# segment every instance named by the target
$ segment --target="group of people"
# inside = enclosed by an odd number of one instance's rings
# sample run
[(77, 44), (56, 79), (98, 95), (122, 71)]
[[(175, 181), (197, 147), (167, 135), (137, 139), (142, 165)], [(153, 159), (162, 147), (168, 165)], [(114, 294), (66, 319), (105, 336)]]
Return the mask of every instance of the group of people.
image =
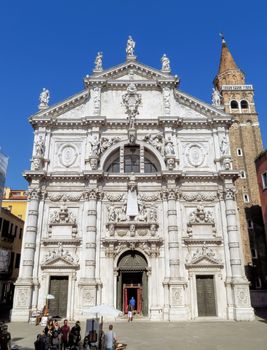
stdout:
[(68, 323), (68, 319), (67, 321), (65, 318), (63, 326), (60, 326), (59, 321), (48, 320), (47, 324), (42, 333), (37, 336), (37, 340), (35, 342), (35, 350), (64, 350), (68, 348), (73, 349), (80, 349), (81, 335), (81, 329), (79, 320), (75, 324), (71, 329)]
[(81, 334), (81, 330), (80, 323), (78, 320), (71, 329), (66, 318), (62, 327), (58, 321), (49, 320), (47, 324), (42, 333), (37, 336), (37, 339), (34, 344), (35, 346), (35, 350), (64, 350), (68, 349), (73, 350), (85, 350), (96, 349), (95, 344), (98, 343), (97, 349), (111, 350), (115, 349), (115, 345), (117, 340), (116, 335), (113, 330), (113, 325), (110, 325), (108, 330), (105, 334), (102, 330), (102, 324), (99, 331), (99, 340), (97, 343), (97, 337), (96, 333), (89, 332), (82, 340)]

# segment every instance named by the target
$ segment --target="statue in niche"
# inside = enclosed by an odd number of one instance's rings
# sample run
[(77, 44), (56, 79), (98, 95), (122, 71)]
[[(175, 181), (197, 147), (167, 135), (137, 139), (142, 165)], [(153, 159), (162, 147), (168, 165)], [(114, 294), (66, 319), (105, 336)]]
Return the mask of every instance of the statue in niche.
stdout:
[(127, 56), (132, 56), (133, 58), (134, 54), (135, 42), (133, 40), (131, 36), (129, 36), (127, 41), (126, 52)]
[(135, 219), (137, 220), (135, 221), (141, 221), (146, 222), (148, 218), (148, 212), (144, 204), (140, 203), (139, 206), (139, 215), (137, 215)]
[(212, 105), (216, 107), (220, 106), (221, 104), (221, 100), (222, 96), (217, 89), (213, 88), (212, 97)]
[(42, 137), (43, 136), (39, 136), (39, 138), (35, 143), (35, 156), (39, 157), (43, 157), (44, 156), (45, 148), (44, 141)]
[(89, 141), (89, 142), (91, 146), (91, 156), (97, 157), (99, 154), (100, 147), (100, 143), (97, 136), (95, 136), (90, 140)]
[(136, 217), (138, 214), (138, 208), (137, 197), (136, 184), (135, 177), (133, 176), (131, 176), (128, 185), (128, 190), (127, 205), (126, 216), (130, 218), (131, 217)]
[(116, 143), (120, 141), (121, 140), (120, 137), (116, 136), (118, 137), (112, 137), (111, 139), (105, 138), (107, 137), (103, 137), (101, 138), (100, 147), (100, 152), (98, 153), (102, 153), (111, 146)]
[(149, 221), (156, 222), (157, 220), (157, 210), (153, 205), (150, 209), (149, 214)]
[(170, 61), (168, 57), (167, 57), (165, 53), (164, 53), (161, 59), (162, 65), (162, 71), (169, 72), (170, 72)]
[(125, 221), (128, 219), (126, 213), (126, 205), (121, 206), (123, 207), (116, 208), (115, 213), (116, 211), (116, 219), (118, 222)]
[(144, 137), (144, 141), (151, 144), (154, 147), (161, 153), (162, 151), (162, 135), (160, 134), (156, 134), (158, 135), (153, 136), (150, 134), (149, 134)]
[(221, 139), (220, 144), (220, 150), (222, 155), (226, 155), (227, 154), (228, 156), (229, 152), (229, 143), (227, 138), (225, 134)]
[(165, 146), (164, 148), (166, 157), (167, 156), (176, 154), (175, 153), (174, 146), (170, 136), (166, 139), (168, 140), (165, 140)]
[(113, 205), (112, 205), (108, 207), (108, 221), (113, 222), (117, 221), (116, 220), (116, 214), (115, 209)]
[(102, 63), (103, 58), (103, 54), (102, 52), (98, 52), (95, 60), (95, 71), (101, 71), (103, 70)]
[(44, 88), (43, 89), (41, 93), (40, 92), (39, 101), (40, 101), (39, 108), (44, 108), (48, 107), (48, 105), (50, 97), (50, 93), (48, 89)]

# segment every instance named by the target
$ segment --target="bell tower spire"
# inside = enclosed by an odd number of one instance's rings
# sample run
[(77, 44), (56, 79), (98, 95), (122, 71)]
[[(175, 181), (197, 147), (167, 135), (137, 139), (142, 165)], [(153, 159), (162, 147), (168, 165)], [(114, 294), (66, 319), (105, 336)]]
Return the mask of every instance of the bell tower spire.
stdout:
[[(259, 213), (260, 202), (256, 171), (254, 161), (256, 157), (263, 149), (259, 125), (258, 117), (255, 109), (253, 85), (245, 83), (245, 76), (236, 63), (227, 45), (223, 34), (220, 34), (222, 42), (220, 62), (218, 72), (213, 82), (221, 97), (225, 112), (232, 115), (234, 122), (229, 131), (230, 146), (233, 163), (233, 169), (240, 171), (240, 178), (236, 180), (237, 195), (236, 195), (237, 205), (239, 209), (240, 229), (245, 267), (248, 278), (251, 282), (252, 289), (256, 288), (256, 280), (263, 285), (264, 277), (259, 267), (251, 269), (252, 263), (252, 253), (254, 248), (258, 252), (259, 266), (267, 266), (266, 255), (261, 253), (267, 249), (260, 246), (260, 241), (265, 242), (261, 232), (264, 232), (259, 223), (260, 211)], [(253, 230), (251, 228), (251, 222), (255, 223)]]
[(238, 67), (227, 45), (223, 34), (221, 32), (220, 35), (222, 39), (222, 45), (220, 61), (218, 72), (218, 73), (214, 80), (214, 85), (220, 92), (223, 85), (241, 85), (245, 84), (245, 78), (244, 74)]

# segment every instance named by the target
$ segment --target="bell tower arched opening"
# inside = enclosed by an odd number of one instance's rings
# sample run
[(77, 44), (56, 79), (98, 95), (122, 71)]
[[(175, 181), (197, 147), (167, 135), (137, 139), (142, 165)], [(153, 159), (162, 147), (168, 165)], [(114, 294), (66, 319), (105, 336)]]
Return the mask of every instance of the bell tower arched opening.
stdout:
[(128, 312), (129, 302), (132, 297), (134, 298), (136, 303), (135, 308), (136, 313), (140, 315), (147, 316), (148, 312), (148, 266), (147, 261), (144, 255), (137, 251), (133, 250), (134, 251), (126, 251), (120, 258), (117, 265), (118, 276), (117, 277), (117, 308), (121, 310), (126, 314)]

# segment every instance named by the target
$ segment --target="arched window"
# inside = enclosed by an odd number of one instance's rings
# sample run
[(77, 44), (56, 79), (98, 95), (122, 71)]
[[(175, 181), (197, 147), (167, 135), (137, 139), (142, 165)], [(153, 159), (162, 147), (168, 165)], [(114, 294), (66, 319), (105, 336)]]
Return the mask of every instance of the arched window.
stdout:
[(245, 100), (241, 100), (240, 106), (241, 104), (241, 109), (248, 109), (249, 107), (248, 106), (248, 102)]
[(145, 148), (140, 149), (140, 145), (133, 146), (125, 145), (122, 153), (118, 148), (114, 153), (110, 155), (106, 162), (104, 167), (104, 171), (111, 173), (120, 173), (123, 168), (123, 173), (155, 173), (159, 171), (161, 167), (159, 162), (154, 155), (150, 151)]
[(120, 171), (120, 164), (119, 157), (118, 157), (108, 166), (107, 171), (107, 172), (112, 173), (119, 173)]
[(144, 160), (144, 172), (147, 173), (154, 173), (158, 171), (155, 165), (155, 164), (152, 163), (151, 160), (145, 157)]
[(232, 100), (231, 103), (231, 109), (238, 109), (239, 108), (238, 103), (236, 100)]

